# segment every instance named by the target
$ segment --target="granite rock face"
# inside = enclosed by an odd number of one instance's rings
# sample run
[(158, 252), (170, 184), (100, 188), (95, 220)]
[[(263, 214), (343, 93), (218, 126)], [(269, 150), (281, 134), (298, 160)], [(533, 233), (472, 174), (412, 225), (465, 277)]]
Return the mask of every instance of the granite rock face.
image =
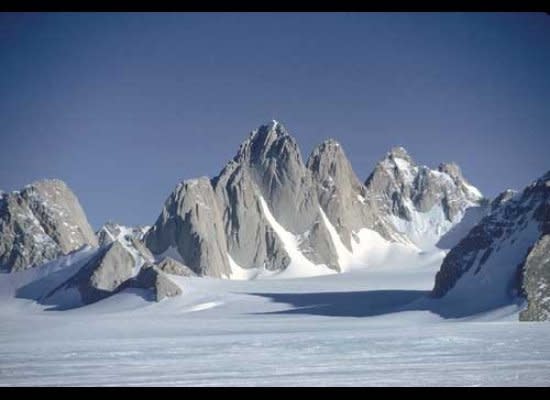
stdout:
[(97, 246), (98, 242), (76, 197), (63, 181), (50, 179), (33, 183), (20, 191), (0, 194), (0, 268), (10, 271), (18, 271), (37, 266), (74, 251), (86, 245)]
[(134, 276), (135, 270), (135, 260), (132, 255), (120, 242), (116, 241), (106, 246), (101, 247), (96, 253), (78, 272), (65, 282), (50, 292), (46, 297), (50, 297), (71, 289), (76, 289), (80, 296), (83, 305), (90, 304), (110, 296), (125, 287), (125, 283)]
[(158, 302), (166, 298), (178, 296), (182, 294), (182, 291), (179, 286), (172, 281), (168, 276), (155, 266), (148, 264), (144, 264), (132, 284), (132, 286), (144, 289), (148, 289), (152, 291), (154, 296), (154, 300)]
[(155, 264), (155, 267), (164, 273), (181, 276), (188, 277), (196, 276), (196, 274), (189, 268), (169, 257), (167, 257)]
[[(178, 186), (166, 202), (163, 211), (144, 239), (149, 249), (158, 257), (170, 254), (201, 276), (230, 277), (235, 264), (241, 268), (282, 271), (293, 262), (288, 253), (288, 244), (274, 226), (278, 225), (293, 236), (300, 253), (314, 265), (323, 265), (337, 271), (342, 270), (335, 240), (331, 235), (331, 224), (348, 251), (352, 251), (357, 232), (363, 229), (372, 229), (389, 242), (414, 243), (409, 237), (409, 231), (401, 229), (400, 218), (416, 227), (416, 215), (439, 208), (445, 229), (456, 225), (466, 207), (478, 205), (482, 198), (481, 194), (464, 180), (458, 167), (453, 164), (441, 164), (439, 172), (416, 166), (403, 148), (394, 149), (369, 178), (365, 187), (357, 177), (340, 144), (330, 138), (315, 148), (305, 164), (296, 141), (279, 122), (273, 121), (253, 131), (241, 145), (234, 158), (226, 164), (219, 175), (210, 180), (204, 178), (184, 182)], [(445, 232), (438, 226), (429, 228), (433, 231), (433, 243)], [(267, 209), (262, 206), (264, 200)]]
[[(166, 273), (184, 276), (193, 276), (194, 274), (186, 267), (167, 257), (154, 265), (155, 259), (151, 257), (149, 252), (140, 241), (132, 237), (122, 237), (110, 243), (101, 246), (89, 260), (71, 277), (58, 286), (45, 296), (46, 304), (51, 297), (58, 300), (59, 304), (65, 304), (64, 298), (70, 299), (70, 291), (76, 291), (80, 300), (79, 305), (87, 305), (109, 297), (125, 289), (132, 288), (138, 288), (152, 290), (154, 294), (154, 300), (159, 301), (166, 297), (171, 297), (181, 294), (179, 286), (170, 280)], [(70, 308), (77, 306), (73, 300)], [(140, 250), (145, 249), (145, 254)]]
[(527, 308), (520, 313), (519, 319), (523, 321), (535, 321), (550, 320), (550, 234), (546, 234), (540, 238), (529, 252), (522, 267), (522, 292), (527, 301)]
[(180, 256), (182, 262), (197, 274), (215, 277), (228, 277), (231, 273), (229, 262), (226, 238), (224, 233), (223, 216), (223, 209), (208, 178), (203, 178), (188, 180), (179, 185), (166, 202), (162, 212), (154, 226), (149, 230), (145, 237), (146, 246), (156, 255), (161, 254), (171, 248), (175, 249)]
[[(231, 275), (230, 259), (243, 269), (260, 268), (272, 271), (283, 270), (290, 264), (291, 260), (281, 240), (270, 223), (260, 203), (260, 197), (265, 200), (273, 217), (289, 232), (301, 238), (300, 245), (306, 257), (316, 264), (323, 264), (335, 269), (339, 268), (327, 229), (323, 225), (316, 189), (310, 172), (303, 162), (296, 142), (279, 122), (274, 121), (255, 130), (241, 145), (236, 155), (223, 169), (218, 176), (209, 181), (201, 177), (200, 194), (189, 191), (187, 181), (179, 186), (169, 198), (160, 217), (145, 237), (146, 244), (157, 256), (171, 247), (176, 248), (182, 262), (198, 274), (219, 277)], [(212, 212), (193, 218), (183, 216), (198, 214), (192, 210), (195, 204), (202, 204)], [(317, 250), (321, 243), (328, 245), (329, 249)]]
[(529, 307), (519, 317), (524, 320), (532, 319), (536, 320), (548, 318), (548, 298), (550, 298), (550, 288), (547, 284), (550, 264), (548, 259), (549, 255), (550, 211), (550, 171), (520, 192), (507, 191), (500, 195), (492, 202), (490, 214), (485, 217), (447, 254), (437, 275), (432, 293), (433, 297), (478, 295), (503, 301), (517, 297), (526, 297)]
[(328, 139), (314, 149), (307, 162), (307, 167), (311, 172), (315, 185), (319, 203), (325, 214), (337, 231), (343, 244), (351, 251), (351, 242), (353, 233), (365, 228), (375, 230), (383, 237), (389, 240), (400, 240), (399, 236), (383, 215), (377, 212), (376, 206), (371, 200), (366, 198), (366, 189), (356, 176), (348, 159), (341, 145), (333, 139)]
[(216, 193), (224, 207), (223, 218), (224, 231), (227, 242), (229, 254), (237, 264), (244, 268), (262, 267), (268, 270), (275, 270), (284, 269), (290, 263), (290, 259), (281, 242), (264, 215), (259, 200), (260, 192), (253, 181), (248, 168), (234, 161), (230, 161), (217, 177), (213, 181)]

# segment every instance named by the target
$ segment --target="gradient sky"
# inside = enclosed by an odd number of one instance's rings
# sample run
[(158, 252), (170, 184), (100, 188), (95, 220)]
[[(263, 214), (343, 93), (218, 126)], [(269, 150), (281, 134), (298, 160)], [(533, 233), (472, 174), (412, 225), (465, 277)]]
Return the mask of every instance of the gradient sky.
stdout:
[(394, 145), (403, 145), (418, 163), (436, 167), (441, 161), (456, 161), (468, 179), (490, 197), (507, 188), (520, 188), (550, 168), (550, 16), (545, 14), (505, 14), (253, 13), (199, 14), (195, 13), (91, 14), (0, 14), (0, 189), (11, 191), (40, 178), (55, 177), (65, 180), (76, 193), (95, 229), (108, 219), (127, 224), (153, 224), (167, 196), (181, 179), (216, 175), (235, 152), (251, 130), (272, 119), (280, 120), (297, 139), (305, 159), (314, 146), (330, 136), (337, 139), (343, 146), (358, 176), (364, 181), (380, 158)]

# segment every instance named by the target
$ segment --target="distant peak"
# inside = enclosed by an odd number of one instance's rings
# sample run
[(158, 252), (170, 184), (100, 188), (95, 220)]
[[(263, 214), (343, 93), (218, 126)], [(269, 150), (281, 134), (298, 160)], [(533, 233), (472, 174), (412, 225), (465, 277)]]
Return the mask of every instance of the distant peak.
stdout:
[(387, 157), (391, 159), (395, 159), (397, 158), (402, 159), (410, 163), (414, 162), (413, 161), (412, 159), (405, 148), (401, 146), (395, 146), (387, 153)]
[(324, 140), (321, 145), (323, 146), (330, 147), (340, 147), (340, 143), (335, 139), (333, 138), (329, 138), (325, 140)]
[(35, 181), (30, 184), (26, 185), (25, 188), (27, 188), (39, 186), (53, 186), (51, 187), (60, 186), (65, 187), (67, 186), (65, 182), (59, 179), (55, 178), (46, 178), (48, 179), (43, 179)]
[(290, 135), (282, 123), (276, 120), (270, 122), (262, 125), (252, 131), (247, 139), (241, 144), (237, 153), (233, 159), (233, 162), (240, 163), (244, 160), (252, 161), (261, 158), (269, 153), (271, 158), (275, 154), (269, 152), (275, 147), (279, 153), (283, 148), (292, 151), (298, 151), (296, 142)]
[(343, 151), (339, 142), (332, 138), (328, 138), (314, 148), (309, 158), (315, 157), (321, 155), (335, 155)]
[(278, 121), (273, 119), (273, 120), (266, 124), (261, 125), (257, 130), (252, 133), (257, 132), (274, 133), (277, 137), (281, 136), (285, 136), (289, 135), (285, 127)]
[(454, 179), (463, 179), (463, 176), (460, 168), (457, 163), (451, 162), (449, 163), (441, 163), (438, 167), (438, 171), (444, 173), (445, 173)]

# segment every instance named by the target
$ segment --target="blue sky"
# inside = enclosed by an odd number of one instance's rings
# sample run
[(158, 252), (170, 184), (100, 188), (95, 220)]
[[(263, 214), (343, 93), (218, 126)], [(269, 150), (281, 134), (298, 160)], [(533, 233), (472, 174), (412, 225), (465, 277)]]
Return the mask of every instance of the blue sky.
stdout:
[(507, 188), (520, 188), (550, 168), (550, 15), (522, 13), (483, 14), (329, 13), (161, 13), (5, 14), (0, 14), (0, 144), (0, 189), (12, 191), (40, 178), (55, 177), (65, 180), (77, 193), (95, 229), (108, 219), (127, 224), (153, 224), (165, 199), (180, 180), (205, 175), (216, 176), (251, 130), (272, 119), (280, 120), (297, 139), (305, 159), (314, 146), (330, 136), (341, 142), (358, 176), (364, 181), (380, 158), (394, 145), (403, 145), (419, 163), (435, 167), (442, 161), (456, 161), (467, 178), (489, 197)]

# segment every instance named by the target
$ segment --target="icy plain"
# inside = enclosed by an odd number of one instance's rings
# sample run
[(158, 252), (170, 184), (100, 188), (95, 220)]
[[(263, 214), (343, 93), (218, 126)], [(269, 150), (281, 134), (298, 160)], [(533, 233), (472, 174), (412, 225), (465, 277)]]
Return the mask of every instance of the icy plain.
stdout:
[(406, 265), (358, 269), (340, 274), (307, 278), (240, 281), (203, 278), (174, 278), (182, 287), (185, 295), (157, 303), (146, 302), (141, 291), (127, 291), (88, 306), (71, 310), (57, 311), (28, 299), (15, 297), (10, 290), (17, 286), (18, 274), (0, 274), (0, 385), (55, 385), (86, 386), (107, 385), (294, 386), (298, 385), (415, 386), (433, 385), (484, 386), (550, 386), (550, 324), (517, 322), (518, 307), (514, 304), (465, 317), (439, 313), (431, 300), (425, 298), (441, 261), (442, 254), (427, 254), (424, 261), (412, 267)]

